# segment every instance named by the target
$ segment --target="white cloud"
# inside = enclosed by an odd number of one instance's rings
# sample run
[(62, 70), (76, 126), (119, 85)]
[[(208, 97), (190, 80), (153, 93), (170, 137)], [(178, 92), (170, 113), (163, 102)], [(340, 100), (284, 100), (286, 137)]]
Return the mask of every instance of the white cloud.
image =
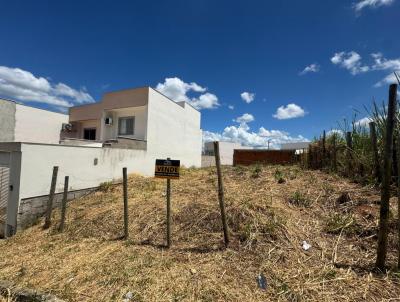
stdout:
[(400, 70), (400, 58), (396, 59), (392, 59), (388, 60), (389, 59), (384, 58), (382, 53), (372, 53), (371, 55), (374, 60), (374, 63), (371, 68), (373, 70)]
[(0, 66), (0, 95), (9, 98), (24, 102), (34, 102), (45, 103), (61, 107), (69, 107), (77, 104), (94, 102), (94, 99), (87, 93), (85, 89), (76, 90), (63, 83), (53, 84), (47, 79), (42, 77), (37, 77), (30, 72), (17, 68), (12, 68), (4, 66)]
[(372, 120), (370, 117), (365, 117), (361, 119), (356, 121), (354, 124), (356, 126), (363, 127), (367, 127)]
[(234, 110), (234, 106), (232, 105), (228, 105), (228, 107), (230, 110)]
[(199, 109), (211, 109), (215, 108), (219, 105), (217, 96), (213, 94), (206, 92), (208, 93), (202, 94), (197, 98), (192, 98), (188, 103), (192, 105), (194, 108)]
[(320, 68), (320, 65), (316, 64), (318, 63), (314, 63), (310, 65), (305, 67), (304, 70), (299, 73), (299, 75), (304, 75), (310, 73), (315, 73), (319, 72)]
[(391, 73), (380, 81), (375, 84), (374, 87), (381, 87), (385, 85), (396, 84), (398, 84), (398, 81), (394, 73)]
[[(392, 72), (395, 71), (400, 71), (400, 58), (394, 59), (386, 59), (381, 52), (370, 54), (374, 62), (369, 65), (365, 65), (361, 63), (361, 56), (353, 50), (349, 52), (341, 52), (337, 53), (331, 58), (331, 62), (336, 65), (338, 65), (350, 71), (351, 74), (356, 75), (360, 73), (375, 71), (383, 71), (388, 70)], [(386, 84), (397, 83), (396, 77), (391, 73), (373, 86), (380, 87)]]
[(287, 132), (279, 130), (268, 130), (263, 127), (259, 128), (258, 132), (250, 131), (249, 123), (255, 120), (254, 116), (248, 113), (246, 113), (241, 116), (236, 118), (234, 121), (240, 124), (238, 126), (234, 125), (228, 126), (224, 129), (222, 133), (218, 133), (207, 131), (203, 131), (203, 142), (216, 141), (227, 141), (241, 143), (242, 145), (257, 148), (267, 148), (269, 143), (270, 148), (279, 148), (281, 143), (308, 141), (307, 139), (300, 135), (296, 137), (292, 137)]
[(296, 118), (305, 116), (306, 112), (299, 106), (293, 103), (292, 103), (285, 106), (280, 106), (277, 110), (273, 117), (279, 119), (279, 120)]
[(391, 4), (395, 1), (393, 0), (360, 0), (358, 3), (354, 4), (354, 8), (356, 12), (358, 12), (365, 8), (369, 7), (373, 7), (386, 6)]
[(246, 113), (241, 116), (236, 118), (235, 121), (241, 124), (244, 123), (248, 123), (254, 121), (254, 116), (252, 114)]
[(343, 135), (343, 131), (338, 129), (333, 129), (331, 130), (326, 133), (328, 137), (329, 136), (330, 136), (334, 134), (337, 134), (342, 136)]
[(331, 58), (331, 62), (336, 65), (338, 65), (350, 71), (350, 73), (354, 75), (365, 72), (369, 71), (370, 68), (367, 66), (362, 66), (361, 61), (361, 57), (358, 53), (354, 51), (349, 51), (351, 52), (343, 52), (335, 53), (335, 55)]
[(268, 130), (263, 127), (259, 128), (258, 132), (252, 132), (248, 127), (244, 127), (240, 126), (229, 126), (224, 129), (222, 133), (218, 133), (207, 131), (203, 131), (203, 142), (216, 141), (227, 141), (239, 143), (245, 146), (257, 148), (267, 148), (269, 143), (271, 149), (275, 149), (279, 148), (282, 143), (308, 141), (307, 139), (300, 135), (295, 137), (290, 136), (289, 133), (283, 131), (277, 130)]
[(242, 100), (249, 104), (250, 103), (253, 101), (254, 101), (255, 97), (255, 93), (246, 92), (242, 92), (244, 93), (241, 93), (241, 96)]
[[(172, 78), (166, 78), (164, 83), (158, 83), (155, 89), (162, 93), (176, 102), (184, 101), (190, 104), (197, 109), (212, 109), (216, 108), (221, 104), (219, 104), (217, 96), (214, 94), (207, 92), (206, 93), (207, 89), (193, 82), (191, 83), (187, 83), (176, 77)], [(196, 97), (192, 97), (188, 96), (188, 93), (202, 93)]]

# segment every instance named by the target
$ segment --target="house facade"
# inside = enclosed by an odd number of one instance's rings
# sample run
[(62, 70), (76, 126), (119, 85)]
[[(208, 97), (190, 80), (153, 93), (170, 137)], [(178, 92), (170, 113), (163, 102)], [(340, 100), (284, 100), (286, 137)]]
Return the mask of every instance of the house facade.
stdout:
[[(200, 112), (184, 102), (177, 103), (149, 87), (107, 93), (100, 102), (71, 108), (68, 119), (53, 126), (59, 132), (62, 127), (60, 144), (37, 142), (18, 142), (8, 137), (9, 141), (0, 143), (0, 236), (11, 236), (19, 229), (25, 228), (32, 224), (45, 213), (52, 176), (53, 167), (58, 166), (58, 173), (54, 206), (58, 206), (62, 196), (64, 177), (69, 175), (69, 191), (68, 198), (72, 199), (98, 186), (102, 182), (119, 180), (122, 176), (122, 168), (126, 167), (128, 172), (150, 176), (154, 175), (155, 163), (156, 158), (165, 158), (180, 159), (182, 167), (201, 166), (202, 133), (200, 127)], [(43, 129), (35, 127), (35, 131), (39, 132)]]
[(69, 125), (63, 132), (62, 144), (73, 144), (77, 145), (90, 143), (99, 144), (105, 147), (145, 150), (150, 154), (155, 154), (159, 156), (180, 158), (182, 163), (187, 166), (200, 166), (201, 158), (202, 132), (200, 128), (201, 113), (185, 102), (175, 102), (157, 91), (149, 87), (145, 87), (106, 93), (101, 101), (97, 103), (69, 108)]
[(0, 98), (0, 142), (31, 142), (53, 144), (59, 144), (60, 139), (60, 135), (62, 128), (62, 124), (68, 122), (68, 115), (63, 114), (19, 104), (14, 101), (3, 99)]

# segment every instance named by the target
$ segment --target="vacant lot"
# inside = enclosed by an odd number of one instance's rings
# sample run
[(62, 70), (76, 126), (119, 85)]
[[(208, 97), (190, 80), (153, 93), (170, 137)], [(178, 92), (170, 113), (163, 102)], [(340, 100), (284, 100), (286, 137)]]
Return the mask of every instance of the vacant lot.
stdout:
[[(372, 270), (375, 258), (379, 192), (373, 188), (360, 186), (334, 176), (315, 171), (303, 171), (296, 167), (248, 167), (223, 168), (228, 220), (232, 243), (228, 249), (224, 250), (218, 203), (215, 168), (184, 170), (180, 180), (172, 181), (172, 206), (173, 210), (172, 249), (163, 248), (165, 236), (165, 181), (131, 175), (129, 179), (129, 222), (130, 240), (117, 240), (123, 233), (122, 186), (109, 187), (104, 185), (103, 190), (70, 203), (65, 233), (59, 234), (56, 229), (59, 219), (59, 211), (54, 212), (52, 228), (44, 232), (39, 224), (10, 239), (0, 241), (0, 277), (22, 286), (39, 289), (56, 295), (68, 301), (121, 301), (128, 292), (132, 293), (132, 301), (378, 301), (392, 301), (400, 296), (400, 275), (392, 270), (385, 274), (375, 274)], [(388, 264), (394, 266), (396, 262), (395, 236), (390, 235)], [(267, 282), (266, 290), (259, 289), (256, 278), (262, 272)], [(393, 203), (391, 229), (394, 234), (396, 211)], [(302, 246), (303, 240), (312, 245), (306, 252)]]

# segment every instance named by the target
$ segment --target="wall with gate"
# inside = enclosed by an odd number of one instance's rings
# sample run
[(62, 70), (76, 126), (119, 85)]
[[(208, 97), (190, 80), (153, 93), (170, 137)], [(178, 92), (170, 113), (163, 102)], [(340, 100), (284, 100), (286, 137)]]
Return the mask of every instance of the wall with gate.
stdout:
[(249, 165), (258, 163), (265, 164), (289, 164), (295, 162), (295, 151), (291, 150), (234, 150), (234, 165)]

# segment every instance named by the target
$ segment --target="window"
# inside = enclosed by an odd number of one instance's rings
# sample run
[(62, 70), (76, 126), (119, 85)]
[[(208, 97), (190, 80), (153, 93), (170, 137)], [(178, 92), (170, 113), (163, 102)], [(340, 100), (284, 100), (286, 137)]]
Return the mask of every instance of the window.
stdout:
[(85, 140), (96, 140), (96, 128), (84, 128), (83, 135)]
[(134, 133), (134, 124), (135, 118), (133, 117), (122, 117), (118, 119), (118, 135), (133, 135)]

